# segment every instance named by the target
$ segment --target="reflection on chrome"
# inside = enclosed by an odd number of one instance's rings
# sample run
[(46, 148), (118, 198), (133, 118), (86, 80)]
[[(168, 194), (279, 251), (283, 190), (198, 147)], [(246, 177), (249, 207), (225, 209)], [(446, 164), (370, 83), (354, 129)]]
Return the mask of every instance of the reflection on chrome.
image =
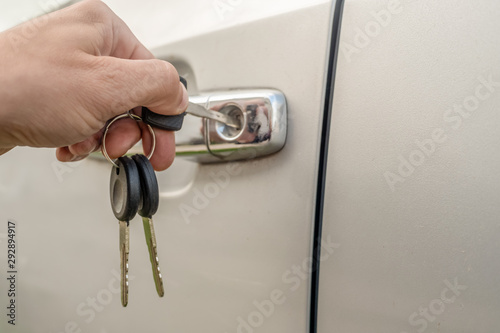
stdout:
[[(287, 110), (285, 96), (279, 91), (267, 89), (255, 89), (251, 90), (239, 90), (212, 92), (190, 97), (190, 102), (198, 104), (208, 108), (225, 114), (233, 118), (241, 125), (238, 129), (232, 128), (221, 123), (208, 119), (200, 118), (189, 115), (185, 117), (182, 129), (176, 133), (176, 156), (182, 157), (202, 163), (214, 163), (226, 161), (246, 160), (268, 155), (277, 152), (282, 149), (286, 142), (287, 124)], [(139, 143), (126, 154), (142, 153), (142, 148)], [(92, 154), (97, 158), (101, 158), (102, 154)]]

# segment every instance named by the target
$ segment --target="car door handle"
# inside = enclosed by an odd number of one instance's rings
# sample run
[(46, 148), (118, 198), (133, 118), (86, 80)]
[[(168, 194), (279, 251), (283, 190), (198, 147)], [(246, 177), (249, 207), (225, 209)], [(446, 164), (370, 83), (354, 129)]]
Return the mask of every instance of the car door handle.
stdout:
[[(279, 91), (271, 89), (249, 89), (211, 92), (189, 97), (190, 102), (225, 114), (234, 119), (240, 124), (239, 128), (234, 128), (210, 119), (196, 117), (189, 114), (185, 116), (182, 129), (175, 133), (176, 137), (176, 156), (196, 161), (200, 163), (212, 163), (252, 159), (276, 153), (285, 146), (287, 131), (287, 106), (284, 94)], [(127, 155), (142, 153), (142, 147), (138, 144), (128, 151)], [(102, 153), (91, 154), (93, 158), (102, 159)]]
[(263, 89), (255, 89), (251, 90), (237, 90), (213, 92), (202, 95), (190, 97), (190, 101), (208, 108), (226, 114), (240, 123), (240, 128), (234, 128), (210, 119), (193, 117), (187, 114), (183, 129), (176, 133), (176, 155), (188, 158), (203, 163), (242, 160), (260, 157), (274, 153), (282, 149), (286, 142), (287, 126), (287, 109), (286, 100), (283, 94), (277, 90)]

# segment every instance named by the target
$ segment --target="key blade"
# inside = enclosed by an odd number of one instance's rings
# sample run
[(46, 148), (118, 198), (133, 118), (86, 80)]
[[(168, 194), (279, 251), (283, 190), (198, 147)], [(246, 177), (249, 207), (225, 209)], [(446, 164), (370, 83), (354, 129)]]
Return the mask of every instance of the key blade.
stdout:
[(157, 246), (155, 233), (153, 224), (152, 219), (147, 217), (143, 217), (143, 223), (145, 234), (147, 244), (151, 262), (153, 275), (154, 280), (157, 292), (160, 297), (164, 297), (164, 291), (163, 282), (159, 265), (159, 260), (157, 250)]
[(119, 226), (120, 230), (119, 234), (120, 250), (120, 258), (121, 280), (121, 302), (123, 307), (126, 307), (128, 303), (128, 271), (129, 249), (129, 232), (128, 223), (125, 221), (119, 221)]
[(201, 105), (190, 102), (186, 111), (186, 112), (192, 115), (199, 117), (211, 119), (222, 123), (234, 128), (239, 129), (239, 124), (234, 120), (222, 113), (213, 110), (207, 109)]

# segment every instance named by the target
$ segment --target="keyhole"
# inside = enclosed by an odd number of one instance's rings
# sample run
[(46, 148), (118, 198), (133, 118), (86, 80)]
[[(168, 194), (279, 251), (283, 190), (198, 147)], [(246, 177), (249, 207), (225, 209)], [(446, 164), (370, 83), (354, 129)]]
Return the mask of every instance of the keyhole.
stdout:
[(233, 141), (237, 139), (244, 131), (246, 126), (244, 113), (240, 106), (233, 103), (229, 103), (222, 107), (219, 112), (225, 114), (234, 120), (239, 124), (238, 128), (234, 128), (226, 125), (222, 123), (217, 122), (215, 126), (216, 131), (220, 137), (226, 141)]

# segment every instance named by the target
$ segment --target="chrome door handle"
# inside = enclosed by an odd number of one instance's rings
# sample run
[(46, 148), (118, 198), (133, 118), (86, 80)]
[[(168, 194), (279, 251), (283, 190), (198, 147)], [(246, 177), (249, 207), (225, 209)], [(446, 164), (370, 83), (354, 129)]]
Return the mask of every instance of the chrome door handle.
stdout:
[(287, 131), (287, 110), (285, 97), (281, 92), (274, 90), (257, 89), (253, 90), (240, 90), (213, 92), (190, 98), (191, 102), (202, 105), (210, 109), (218, 111), (236, 119), (240, 124), (240, 128), (236, 129), (218, 122), (209, 119), (186, 116), (183, 129), (176, 133), (176, 155), (188, 158), (203, 163), (209, 163), (250, 159), (271, 154), (281, 150), (285, 144)]
[[(275, 153), (282, 149), (285, 145), (287, 132), (287, 108), (285, 96), (280, 91), (269, 89), (253, 89), (249, 90), (235, 90), (211, 92), (189, 97), (191, 102), (205, 107), (225, 114), (237, 120), (241, 126), (237, 129), (210, 119), (196, 117), (189, 114), (185, 116), (183, 125), (181, 130), (175, 133), (176, 137), (176, 156), (185, 158), (202, 163), (212, 163), (251, 159)], [(127, 155), (142, 153), (142, 147), (138, 144), (128, 151)], [(96, 152), (91, 157), (102, 159), (102, 153)]]

